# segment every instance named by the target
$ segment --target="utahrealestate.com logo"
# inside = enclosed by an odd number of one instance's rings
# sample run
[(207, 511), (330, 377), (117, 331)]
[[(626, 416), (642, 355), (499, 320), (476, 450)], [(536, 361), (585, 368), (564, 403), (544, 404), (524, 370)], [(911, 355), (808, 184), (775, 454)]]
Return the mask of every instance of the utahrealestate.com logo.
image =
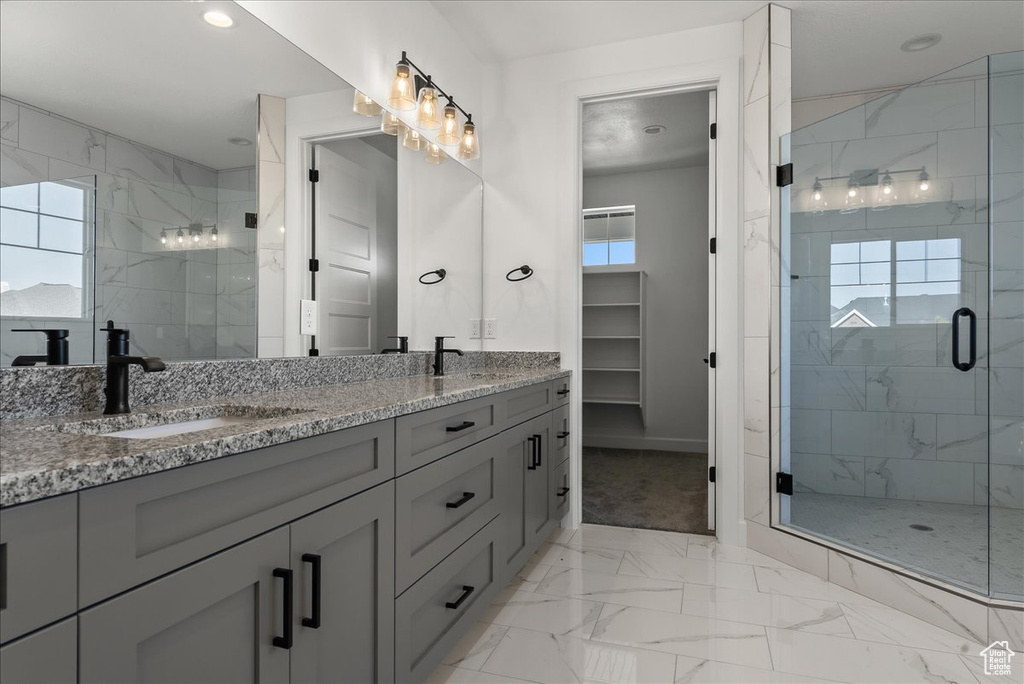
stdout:
[(979, 653), (984, 659), (984, 671), (985, 675), (1010, 675), (1012, 668), (1011, 660), (1016, 654), (1010, 649), (1008, 641), (996, 641)]

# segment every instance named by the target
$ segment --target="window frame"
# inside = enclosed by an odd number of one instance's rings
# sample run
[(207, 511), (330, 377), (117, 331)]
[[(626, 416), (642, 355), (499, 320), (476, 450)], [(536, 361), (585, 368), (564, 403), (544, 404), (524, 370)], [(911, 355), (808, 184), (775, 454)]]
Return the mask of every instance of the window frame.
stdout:
[[(583, 272), (593, 273), (628, 272), (635, 271), (641, 268), (640, 263), (639, 235), (637, 228), (639, 212), (636, 204), (605, 207), (584, 208), (580, 213), (581, 229), (581, 240), (579, 254)], [(583, 254), (586, 243), (584, 227), (585, 216), (589, 214), (606, 213), (619, 213), (623, 212), (633, 212), (633, 228), (634, 262), (626, 264), (583, 265)]]

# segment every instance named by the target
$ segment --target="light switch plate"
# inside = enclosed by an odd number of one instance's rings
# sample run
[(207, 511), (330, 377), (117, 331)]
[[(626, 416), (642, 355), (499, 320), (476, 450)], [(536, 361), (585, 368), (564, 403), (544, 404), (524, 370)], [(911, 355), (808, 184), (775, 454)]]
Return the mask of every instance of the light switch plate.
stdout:
[(318, 310), (318, 303), (314, 300), (302, 299), (300, 309), (300, 334), (307, 335), (317, 335)]
[(484, 319), (484, 339), (495, 339), (496, 337), (497, 319)]
[(470, 323), (471, 327), (469, 338), (472, 339), (481, 339), (481, 319), (477, 318), (473, 319), (470, 319)]

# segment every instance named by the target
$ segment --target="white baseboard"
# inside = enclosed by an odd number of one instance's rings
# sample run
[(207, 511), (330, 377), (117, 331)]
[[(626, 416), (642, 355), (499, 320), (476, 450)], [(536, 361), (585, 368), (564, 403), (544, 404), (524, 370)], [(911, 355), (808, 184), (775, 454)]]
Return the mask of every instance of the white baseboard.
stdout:
[(585, 435), (582, 441), (583, 447), (601, 448), (684, 452), (691, 453), (708, 453), (707, 439), (660, 438), (637, 436), (615, 436)]

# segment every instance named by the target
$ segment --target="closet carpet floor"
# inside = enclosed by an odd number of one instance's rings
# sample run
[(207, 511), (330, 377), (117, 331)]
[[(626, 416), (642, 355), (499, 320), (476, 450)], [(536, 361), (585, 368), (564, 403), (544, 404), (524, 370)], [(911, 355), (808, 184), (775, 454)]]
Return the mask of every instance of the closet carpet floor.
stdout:
[(583, 447), (583, 523), (700, 534), (713, 534), (707, 527), (707, 454), (638, 450), (611, 449)]

